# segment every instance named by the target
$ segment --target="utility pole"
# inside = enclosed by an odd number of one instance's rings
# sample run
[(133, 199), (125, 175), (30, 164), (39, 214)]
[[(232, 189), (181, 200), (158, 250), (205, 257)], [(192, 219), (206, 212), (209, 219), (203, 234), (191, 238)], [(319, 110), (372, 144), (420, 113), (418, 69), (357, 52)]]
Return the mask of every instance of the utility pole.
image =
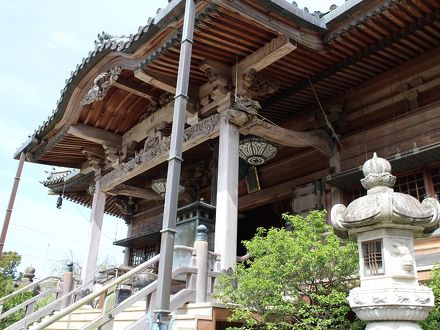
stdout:
[(4, 220), (2, 230), (0, 237), (0, 256), (2, 255), (8, 229), (15, 199), (18, 188), (19, 183), (25, 159), (25, 152), (21, 152), (19, 162), (17, 169), (16, 175), (14, 181), (11, 193)]

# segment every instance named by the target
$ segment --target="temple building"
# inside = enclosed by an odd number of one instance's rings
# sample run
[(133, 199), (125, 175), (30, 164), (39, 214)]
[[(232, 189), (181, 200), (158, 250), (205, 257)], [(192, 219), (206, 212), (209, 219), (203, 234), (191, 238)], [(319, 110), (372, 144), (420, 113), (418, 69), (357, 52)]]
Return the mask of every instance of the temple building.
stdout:
[[(54, 173), (44, 184), (55, 195), (91, 208), (88, 255), (84, 264), (83, 281), (95, 275), (103, 213), (123, 218), (128, 226), (127, 238), (113, 243), (125, 248), (125, 265), (134, 267), (160, 253), (169, 152), (173, 145), (172, 126), (180, 97), (185, 99), (181, 171), (179, 184), (175, 243), (193, 247), (196, 226), (207, 226), (209, 250), (218, 253), (222, 269), (234, 267), (237, 257), (246, 253), (240, 241), (251, 238), (258, 227), (284, 226), (281, 215), (286, 212), (302, 214), (314, 209), (328, 209), (339, 203), (347, 204), (367, 192), (359, 184), (362, 164), (375, 153), (390, 162), (397, 180), (393, 190), (411, 195), (421, 201), (427, 197), (440, 198), (440, 0), (349, 0), (339, 7), (333, 5), (328, 12), (310, 12), (284, 0), (221, 0), (195, 1), (193, 39), (184, 40), (185, 4), (184, 0), (173, 0), (130, 36), (115, 36), (104, 32), (98, 35), (94, 49), (80, 62), (67, 80), (54, 112), (17, 151), (16, 158), (25, 153), (29, 162), (72, 168), (68, 172)], [(419, 279), (426, 279), (433, 264), (440, 262), (439, 231), (434, 236), (416, 241)], [(190, 68), (178, 63), (185, 40), (192, 43)], [(188, 85), (188, 93), (179, 93), (178, 74)], [(174, 263), (185, 262), (176, 253)]]

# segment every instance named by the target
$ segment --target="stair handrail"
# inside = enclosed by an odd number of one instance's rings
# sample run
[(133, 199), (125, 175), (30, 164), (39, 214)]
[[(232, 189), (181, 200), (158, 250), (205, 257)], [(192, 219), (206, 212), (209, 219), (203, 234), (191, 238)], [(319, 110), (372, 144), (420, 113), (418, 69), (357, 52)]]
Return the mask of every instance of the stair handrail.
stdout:
[[(115, 316), (126, 309), (131, 306), (138, 301), (152, 293), (157, 289), (157, 280), (154, 281), (134, 294), (127, 298), (111, 310), (102, 315), (88, 324), (80, 328), (80, 330), (91, 330), (96, 329), (101, 326), (112, 320)], [(180, 275), (185, 274), (197, 274), (197, 267), (182, 266), (174, 270), (172, 274), (172, 278), (176, 278)]]
[[(9, 326), (4, 330), (21, 329), (25, 329), (31, 324), (39, 320), (46, 315), (62, 308), (63, 304), (62, 302), (68, 300), (75, 302), (75, 295), (79, 294), (91, 285), (97, 282), (99, 277), (96, 277), (84, 284), (83, 284), (62, 296), (56, 298), (54, 301), (24, 317), (24, 318)], [(55, 292), (59, 292), (55, 289), (50, 290), (52, 291), (47, 290), (34, 297), (31, 298), (0, 315), (0, 319), (1, 319), (10, 315), (21, 309), (25, 308), (29, 305), (37, 301), (50, 293)], [(106, 275), (111, 272), (118, 269), (117, 267), (113, 267), (108, 269), (100, 275)]]
[[(160, 258), (160, 254), (158, 254), (129, 271), (123, 275), (115, 279), (102, 287), (98, 290), (93, 292), (67, 307), (63, 309), (58, 313), (50, 317), (37, 325), (38, 326), (33, 327), (33, 330), (42, 330), (67, 315), (73, 312), (101, 295), (106, 293), (111, 289), (122, 283), (141, 272), (146, 268), (157, 263)], [(192, 253), (195, 252), (195, 248), (181, 245), (174, 246), (174, 251), (182, 250), (187, 251)]]
[[(96, 281), (96, 279), (93, 279), (88, 282), (78, 287), (64, 295), (59, 297), (55, 300), (47, 305), (43, 307), (6, 328), (5, 330), (22, 329), (26, 329), (28, 325), (39, 320), (43, 317), (52, 312), (56, 310), (62, 305), (62, 301), (68, 299), (72, 299), (71, 297), (76, 295), (82, 292), (86, 288)], [(30, 299), (23, 303), (22, 305), (26, 303), (25, 307), (34, 301), (31, 301), (39, 296)], [(18, 306), (14, 307), (17, 308)]]
[(134, 268), (128, 272), (105, 285), (97, 291), (92, 292), (66, 308), (65, 308), (55, 315), (52, 316), (35, 327), (34, 326), (33, 330), (42, 330), (53, 323), (83, 306), (106, 292), (129, 279), (133, 276), (139, 273), (146, 268), (153, 265), (159, 261), (160, 253), (152, 258)]
[(27, 291), (34, 288), (38, 285), (50, 279), (54, 279), (61, 280), (61, 277), (59, 276), (48, 276), (44, 278), (39, 280), (36, 282), (31, 283), (15, 291), (8, 295), (1, 298), (0, 299), (0, 305), (2, 305), (4, 301), (13, 297), (14, 297), (19, 294)]

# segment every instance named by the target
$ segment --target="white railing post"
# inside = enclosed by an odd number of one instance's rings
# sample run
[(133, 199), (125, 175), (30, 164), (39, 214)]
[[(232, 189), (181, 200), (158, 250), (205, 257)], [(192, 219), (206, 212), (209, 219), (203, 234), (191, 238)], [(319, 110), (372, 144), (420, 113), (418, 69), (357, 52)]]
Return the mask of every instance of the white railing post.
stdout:
[(196, 303), (202, 303), (206, 302), (208, 281), (208, 250), (207, 231), (207, 227), (203, 225), (199, 225), (197, 228), (197, 232), (194, 247), (196, 250), (197, 269), (196, 288)]

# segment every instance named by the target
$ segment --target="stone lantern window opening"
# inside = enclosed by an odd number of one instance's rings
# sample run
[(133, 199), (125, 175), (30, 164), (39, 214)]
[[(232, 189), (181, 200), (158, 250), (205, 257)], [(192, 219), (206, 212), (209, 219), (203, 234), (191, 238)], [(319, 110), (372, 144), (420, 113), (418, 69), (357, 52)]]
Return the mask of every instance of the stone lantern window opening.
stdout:
[(362, 255), (364, 267), (364, 276), (369, 276), (384, 275), (385, 273), (383, 259), (383, 243), (382, 239), (373, 240), (362, 242)]

